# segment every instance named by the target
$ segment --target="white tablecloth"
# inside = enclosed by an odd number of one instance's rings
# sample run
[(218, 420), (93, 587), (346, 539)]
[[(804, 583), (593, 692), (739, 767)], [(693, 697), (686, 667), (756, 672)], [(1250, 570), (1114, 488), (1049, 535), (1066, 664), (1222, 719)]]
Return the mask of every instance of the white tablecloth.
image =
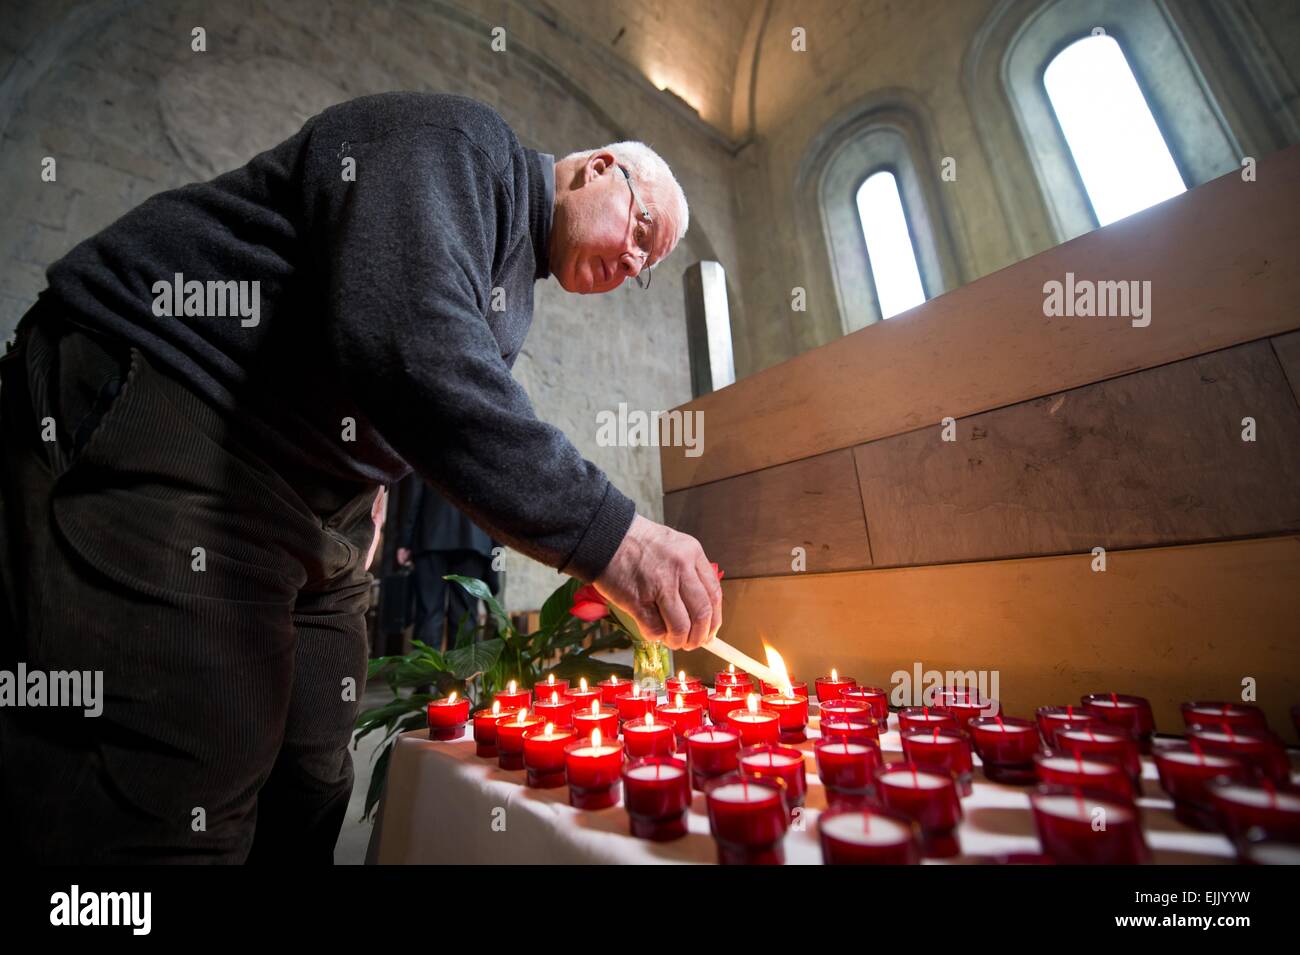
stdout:
[[(717, 860), (702, 793), (695, 793), (685, 838), (661, 844), (629, 836), (628, 817), (621, 804), (601, 811), (581, 811), (568, 806), (568, 788), (530, 789), (524, 785), (524, 771), (502, 771), (495, 760), (478, 758), (468, 727), (464, 738), (449, 742), (429, 741), (426, 730), (402, 734), (395, 743), (380, 819), (374, 830), (371, 858), (380, 863), (560, 864), (713, 863)], [(964, 819), (959, 828), (962, 855), (925, 862), (978, 863), (998, 854), (1039, 851), (1026, 788), (989, 783), (976, 765), (972, 795), (961, 799)], [(1140, 799), (1146, 836), (1157, 864), (1234, 862), (1235, 852), (1223, 835), (1192, 830), (1173, 818), (1171, 802), (1160, 787), (1153, 760), (1143, 756), (1143, 795)], [(816, 818), (826, 806), (825, 793), (817, 777), (811, 742), (817, 736), (814, 716), (807, 741), (797, 747), (807, 752), (808, 790), (802, 831), (791, 830), (785, 838), (786, 864), (821, 864), (822, 858), (816, 835)], [(880, 737), (886, 762), (903, 760), (896, 715), (890, 714), (890, 731)]]

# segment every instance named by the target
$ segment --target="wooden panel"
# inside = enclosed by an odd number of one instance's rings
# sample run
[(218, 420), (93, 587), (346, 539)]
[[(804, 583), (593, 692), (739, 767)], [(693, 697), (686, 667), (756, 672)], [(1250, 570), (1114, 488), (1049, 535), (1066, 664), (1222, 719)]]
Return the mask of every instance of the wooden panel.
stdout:
[[(1242, 678), (1253, 677), (1272, 728), (1293, 744), (1296, 739), (1287, 708), (1300, 701), (1300, 536), (1109, 553), (1106, 572), (1094, 573), (1088, 555), (724, 581), (724, 639), (761, 658), (762, 637), (782, 652), (796, 678), (810, 680), (834, 667), (863, 681), (889, 687), (896, 670), (998, 670), (998, 695), (1010, 715), (1029, 715), (1040, 705), (1077, 701), (1081, 694), (1098, 691), (1138, 692), (1152, 699), (1158, 731), (1180, 732), (1179, 702), (1191, 699), (1240, 699)], [(677, 665), (700, 675), (718, 670), (717, 658), (703, 650), (677, 654)]]
[(697, 536), (710, 558), (732, 575), (772, 575), (792, 572), (792, 547), (805, 547), (807, 571), (820, 572), (871, 566), (871, 557), (851, 451), (847, 449), (666, 495), (664, 502), (665, 524)]
[[(1203, 541), (1300, 530), (1300, 412), (1268, 341), (1259, 341), (964, 419), (956, 424), (956, 442), (944, 442), (937, 426), (857, 447), (855, 455), (876, 567), (976, 560)], [(1257, 440), (1243, 442), (1241, 420), (1248, 415), (1257, 419)]]
[[(1299, 145), (1260, 160), (1257, 181), (1246, 183), (1235, 173), (945, 294), (898, 318), (876, 324), (760, 372), (682, 407), (705, 411), (711, 436), (699, 458), (660, 452), (666, 492), (909, 431), (949, 417), (966, 416), (1131, 372), (1300, 328), (1300, 195)], [(1151, 281), (1152, 318), (1148, 327), (1136, 328), (1125, 318), (1044, 317), (1044, 283), (1064, 280), (1068, 271), (1078, 279)]]
[(1289, 383), (1296, 401), (1300, 404), (1300, 331), (1285, 335), (1274, 337), (1271, 342)]

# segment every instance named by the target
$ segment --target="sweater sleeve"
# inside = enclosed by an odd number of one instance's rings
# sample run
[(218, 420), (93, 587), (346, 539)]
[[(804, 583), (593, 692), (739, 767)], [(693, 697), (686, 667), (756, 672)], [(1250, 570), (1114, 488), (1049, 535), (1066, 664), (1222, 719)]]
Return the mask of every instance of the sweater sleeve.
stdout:
[(424, 479), (494, 537), (541, 562), (588, 581), (599, 576), (619, 546), (633, 518), (635, 505), (556, 428), (538, 419), (522, 386), (513, 378), (486, 319), (491, 299), (493, 263), (505, 255), (511, 216), (527, 212), (512, 209), (513, 194), (487, 154), (455, 128), (407, 127), (368, 143), (355, 144), (356, 176), (333, 207), (328, 240), (327, 334), (344, 383), (364, 416)]

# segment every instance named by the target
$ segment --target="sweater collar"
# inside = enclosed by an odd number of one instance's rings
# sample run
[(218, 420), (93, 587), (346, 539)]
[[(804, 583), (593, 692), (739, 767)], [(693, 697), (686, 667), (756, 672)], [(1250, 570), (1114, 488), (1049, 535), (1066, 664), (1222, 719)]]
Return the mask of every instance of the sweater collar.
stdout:
[(549, 240), (553, 219), (555, 196), (554, 155), (524, 148), (528, 170), (530, 231), (535, 254), (536, 268), (535, 279), (545, 279), (550, 275), (549, 262)]

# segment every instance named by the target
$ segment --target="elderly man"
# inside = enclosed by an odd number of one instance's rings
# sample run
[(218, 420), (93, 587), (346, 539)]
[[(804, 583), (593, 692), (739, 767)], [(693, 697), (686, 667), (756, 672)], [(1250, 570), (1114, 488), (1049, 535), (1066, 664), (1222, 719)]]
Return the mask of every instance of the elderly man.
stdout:
[(41, 671), (103, 671), (104, 709), (97, 719), (66, 708), (0, 707), (0, 856), (44, 862), (330, 860), (354, 778), (347, 746), (365, 676), (368, 574), (379, 488), (414, 469), (492, 536), (553, 567), (586, 580), (674, 648), (699, 646), (721, 625), (720, 589), (697, 540), (647, 520), (557, 429), (539, 420), (510, 372), (532, 318), (534, 282), (552, 275), (571, 293), (600, 293), (637, 281), (673, 250), (687, 229), (687, 202), (668, 166), (643, 143), (619, 143), (561, 158), (526, 149), (493, 109), (452, 95), (390, 94), (350, 101), (312, 118), (297, 134), (230, 173), (153, 197), (58, 261), (2, 364), (2, 667)]

